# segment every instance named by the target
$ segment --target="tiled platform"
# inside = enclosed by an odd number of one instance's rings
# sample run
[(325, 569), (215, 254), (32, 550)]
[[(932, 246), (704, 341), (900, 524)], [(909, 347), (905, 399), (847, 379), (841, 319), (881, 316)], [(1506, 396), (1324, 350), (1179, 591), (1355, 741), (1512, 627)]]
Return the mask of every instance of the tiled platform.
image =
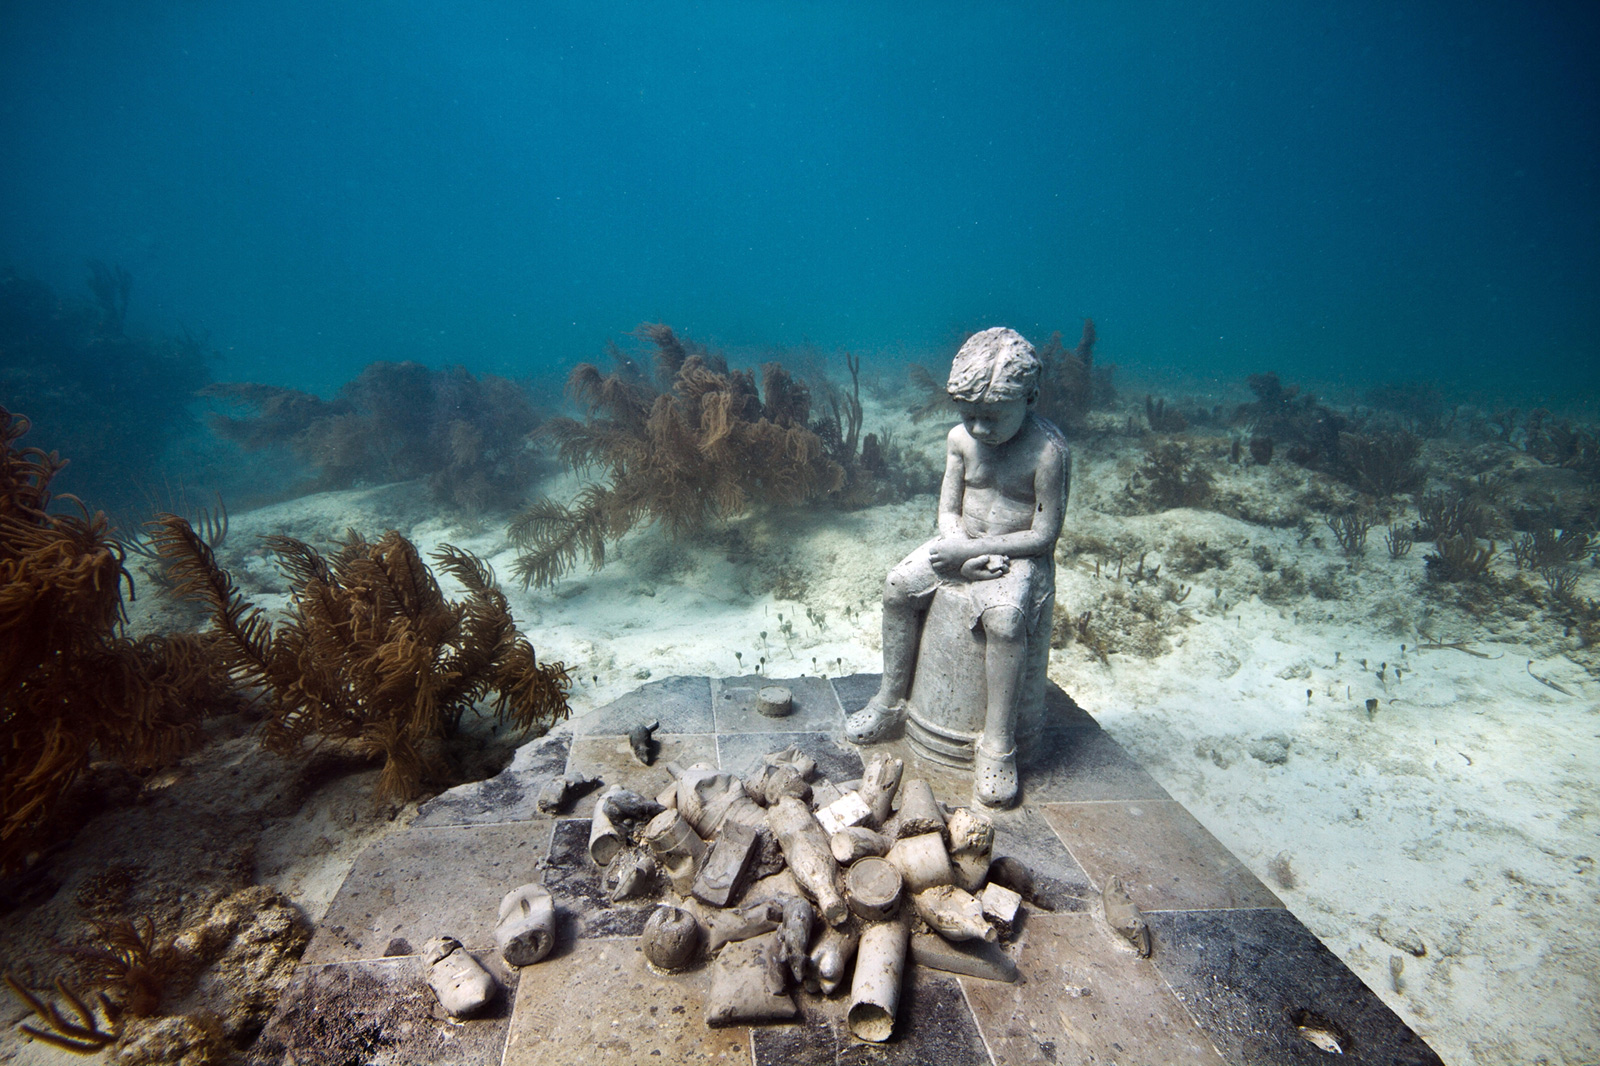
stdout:
[[(1281, 905), (1280, 901), (1059, 690), (1051, 689), (1050, 724), (1023, 756), (1023, 804), (997, 816), (996, 854), (1017, 856), (1035, 872), (1038, 889), (1011, 950), (1024, 976), (1012, 985), (909, 967), (894, 1039), (881, 1046), (854, 1041), (844, 1023), (844, 999), (800, 996), (803, 1019), (787, 1025), (712, 1030), (703, 1022), (707, 969), (667, 978), (647, 970), (637, 937), (653, 903), (607, 904), (585, 848), (592, 795), (559, 819), (537, 814), (535, 798), (546, 779), (577, 769), (652, 796), (671, 780), (664, 764), (706, 761), (742, 773), (772, 750), (799, 744), (835, 782), (861, 775), (861, 755), (841, 739), (844, 715), (864, 703), (878, 679), (792, 679), (796, 711), (786, 719), (763, 719), (752, 706), (760, 678), (675, 678), (650, 684), (527, 745), (499, 777), (451, 790), (425, 806), (412, 828), (375, 845), (361, 857), (330, 907), (254, 1056), (262, 1063), (517, 1066), (548, 1063), (933, 1064), (1133, 1064), (1438, 1063), (1438, 1057)], [(499, 976), (505, 993), (481, 1018), (459, 1023), (442, 1016), (423, 980), (419, 946), (439, 934), (455, 935)], [(529, 881), (543, 881), (561, 908), (563, 928), (552, 956), (518, 974), (507, 970), (491, 946), (497, 903), (506, 890)], [(1117, 941), (1097, 915), (1100, 886), (1117, 873), (1151, 923), (1153, 957), (1141, 960)], [(902, 741), (886, 744), (948, 804), (969, 803), (970, 779), (916, 759)], [(653, 768), (634, 761), (623, 734), (633, 725), (659, 719), (662, 751)], [(1344, 1055), (1331, 1055), (1302, 1036), (1302, 1022), (1337, 1031)]]

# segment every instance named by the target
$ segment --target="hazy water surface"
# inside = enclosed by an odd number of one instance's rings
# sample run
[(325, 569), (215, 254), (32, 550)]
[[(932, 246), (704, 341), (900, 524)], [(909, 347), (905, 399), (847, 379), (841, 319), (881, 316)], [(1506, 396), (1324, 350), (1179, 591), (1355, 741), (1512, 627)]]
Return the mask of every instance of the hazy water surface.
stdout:
[(1489, 394), (1529, 385), (1580, 398), (1600, 381), (1599, 7), (1586, 3), (702, 3), (7, 2), (0, 20), (0, 263), (79, 294), (90, 258), (124, 265), (135, 279), (131, 324), (203, 330), (225, 357), (212, 374), (330, 391), (371, 360), (409, 358), (519, 375), (595, 357), (605, 340), (648, 319), (735, 350), (801, 343), (926, 358), (973, 329), (1004, 322), (1037, 337), (1096, 318), (1105, 360), (1233, 381), (1261, 368), (1316, 381), (1435, 377)]

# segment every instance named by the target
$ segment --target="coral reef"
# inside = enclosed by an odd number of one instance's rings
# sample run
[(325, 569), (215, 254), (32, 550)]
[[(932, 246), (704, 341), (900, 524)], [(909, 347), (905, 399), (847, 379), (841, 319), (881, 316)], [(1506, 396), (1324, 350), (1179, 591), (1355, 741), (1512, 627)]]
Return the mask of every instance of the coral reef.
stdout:
[(154, 919), (90, 919), (90, 941), (56, 950), (77, 962), (78, 982), (54, 978), (55, 996), (35, 991), (15, 974), (7, 973), (4, 981), (37, 1019), (19, 1028), (34, 1039), (82, 1055), (111, 1047), (111, 1061), (124, 1065), (233, 1062), (232, 1052), (248, 1046), (264, 1025), (310, 938), (310, 923), (288, 899), (272, 888), (256, 885), (231, 893), (211, 907), (208, 915), (174, 937), (157, 938)]
[(1417, 505), (1422, 527), (1418, 539), (1438, 541), (1451, 538), (1475, 539), (1482, 535), (1488, 524), (1488, 519), (1481, 508), (1463, 492), (1428, 493), (1418, 498)]
[(1376, 523), (1375, 517), (1365, 511), (1355, 511), (1350, 513), (1330, 515), (1326, 517), (1326, 523), (1345, 555), (1358, 557), (1365, 553), (1368, 532)]
[(13, 975), (7, 973), (3, 979), (13, 993), (29, 1008), (45, 1027), (23, 1023), (20, 1030), (35, 1039), (70, 1052), (92, 1054), (114, 1044), (121, 1031), (120, 1017), (114, 1005), (102, 994), (90, 1005), (78, 991), (59, 978), (54, 984), (61, 1005), (29, 989)]
[(1113, 366), (1095, 366), (1093, 354), (1097, 333), (1092, 319), (1085, 319), (1078, 344), (1071, 351), (1065, 348), (1059, 332), (1054, 332), (1038, 353), (1042, 365), (1038, 413), (1068, 432), (1081, 430), (1086, 416), (1092, 408), (1110, 406), (1115, 396), (1112, 380)]
[(1590, 481), (1600, 480), (1600, 432), (1593, 427), (1573, 426), (1569, 420), (1555, 422), (1550, 411), (1541, 407), (1529, 412), (1523, 432), (1524, 450), (1538, 458), (1543, 463), (1577, 471)]
[(210, 608), (217, 635), (217, 656), (238, 684), (261, 687), (267, 708), (262, 738), (270, 750), (291, 754), (314, 740), (337, 742), (361, 757), (383, 757), (384, 765), (377, 789), (380, 798), (412, 798), (426, 781), (445, 772), (438, 742), (455, 732), (466, 709), (494, 692), (496, 717), (525, 729), (566, 717), (569, 680), (561, 663), (538, 663), (533, 647), (520, 636), (488, 565), (469, 553), (445, 544), (433, 557), (443, 570), (468, 591), (464, 603), (445, 599), (433, 574), (410, 541), (394, 530), (370, 544), (353, 531), (330, 558), (294, 537), (274, 536), (266, 541), (293, 587), (289, 618), (274, 628), (264, 613), (243, 598), (206, 543), (183, 518), (163, 515), (155, 536), (161, 556), (169, 561), (179, 595), (196, 597)]
[(90, 942), (65, 948), (65, 953), (77, 961), (82, 981), (113, 1005), (117, 1016), (147, 1017), (157, 1012), (167, 980), (173, 969), (175, 959), (171, 940), (157, 938), (153, 920), (147, 915), (141, 925), (125, 917), (103, 920), (91, 919), (90, 925), (94, 935)]
[(1289, 459), (1303, 466), (1317, 466), (1334, 461), (1339, 453), (1339, 433), (1345, 423), (1342, 418), (1317, 402), (1313, 395), (1301, 393), (1298, 386), (1283, 386), (1276, 373), (1268, 372), (1249, 376), (1246, 383), (1257, 398), (1255, 402), (1241, 405), (1234, 412), (1232, 420), (1235, 424), (1250, 424), (1254, 435), (1268, 437), (1278, 445), (1287, 445)]
[(1145, 404), (1146, 421), (1150, 431), (1156, 433), (1180, 433), (1189, 428), (1189, 422), (1175, 405), (1169, 408), (1164, 399), (1157, 399), (1147, 393)]
[(846, 466), (838, 460), (854, 454), (853, 429), (859, 429), (859, 415), (845, 414), (834, 448), (810, 426), (810, 390), (776, 363), (765, 364), (759, 391), (752, 372), (728, 370), (722, 359), (690, 351), (667, 326), (651, 325), (640, 330), (657, 348), (654, 380), (647, 379), (635, 359), (612, 357), (617, 369), (607, 376), (594, 363), (579, 364), (569, 376), (568, 391), (587, 409), (588, 419), (554, 418), (541, 432), (556, 443), (561, 459), (577, 471), (600, 468), (606, 480), (588, 484), (571, 506), (542, 497), (515, 518), (510, 535), (522, 550), (515, 570), (525, 585), (547, 586), (568, 572), (582, 554), (596, 570), (604, 565), (606, 545), (641, 523), (661, 522), (674, 537), (699, 530), (712, 520), (738, 515), (754, 504), (794, 506), (840, 490), (847, 482)]
[(200, 717), (229, 698), (227, 679), (214, 668), (207, 638), (187, 634), (131, 640), (117, 634), (126, 572), (122, 554), (102, 513), (50, 514), (50, 481), (64, 464), (56, 455), (16, 445), (30, 424), (0, 407), (0, 871), (21, 867), (36, 850), (60, 840), (69, 830), (56, 819), (62, 799), (95, 755), (139, 768), (159, 766), (184, 753), (198, 738)]
[(283, 446), (317, 471), (317, 489), (344, 488), (360, 483), (426, 478), (433, 497), (463, 507), (480, 510), (510, 506), (519, 499), (534, 476), (535, 456), (526, 444), (540, 420), (524, 387), (495, 375), (475, 376), (460, 366), (437, 370), (412, 362), (370, 364), (330, 402), (297, 390), (251, 383), (225, 383), (208, 386), (201, 394), (251, 410), (244, 416), (214, 413), (209, 422), (216, 433), (250, 451)]

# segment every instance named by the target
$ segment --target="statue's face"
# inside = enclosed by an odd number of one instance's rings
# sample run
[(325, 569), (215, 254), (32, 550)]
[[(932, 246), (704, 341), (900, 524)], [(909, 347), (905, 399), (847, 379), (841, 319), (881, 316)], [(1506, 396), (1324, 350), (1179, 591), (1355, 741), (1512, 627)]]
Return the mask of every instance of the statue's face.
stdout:
[(992, 447), (1006, 443), (1019, 433), (1026, 419), (1029, 406), (1027, 398), (978, 402), (956, 400), (963, 424), (970, 436), (978, 442)]

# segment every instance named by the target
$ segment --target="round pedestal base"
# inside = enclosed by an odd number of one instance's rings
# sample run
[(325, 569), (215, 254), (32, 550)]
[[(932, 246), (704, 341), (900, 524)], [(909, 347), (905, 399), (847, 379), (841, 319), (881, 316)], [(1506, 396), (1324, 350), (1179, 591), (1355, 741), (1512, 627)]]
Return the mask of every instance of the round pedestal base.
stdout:
[[(915, 672), (907, 702), (906, 737), (916, 754), (938, 763), (965, 768), (973, 767), (975, 745), (984, 728), (987, 708), (986, 639), (981, 629), (970, 627), (971, 609), (962, 590), (945, 586), (936, 592), (923, 621)], [(1019, 690), (1016, 731), (1019, 744), (1038, 734), (1042, 721), (1049, 646), (1049, 623), (1053, 602), (1043, 605), (1040, 631), (1030, 635), (1023, 680)]]

